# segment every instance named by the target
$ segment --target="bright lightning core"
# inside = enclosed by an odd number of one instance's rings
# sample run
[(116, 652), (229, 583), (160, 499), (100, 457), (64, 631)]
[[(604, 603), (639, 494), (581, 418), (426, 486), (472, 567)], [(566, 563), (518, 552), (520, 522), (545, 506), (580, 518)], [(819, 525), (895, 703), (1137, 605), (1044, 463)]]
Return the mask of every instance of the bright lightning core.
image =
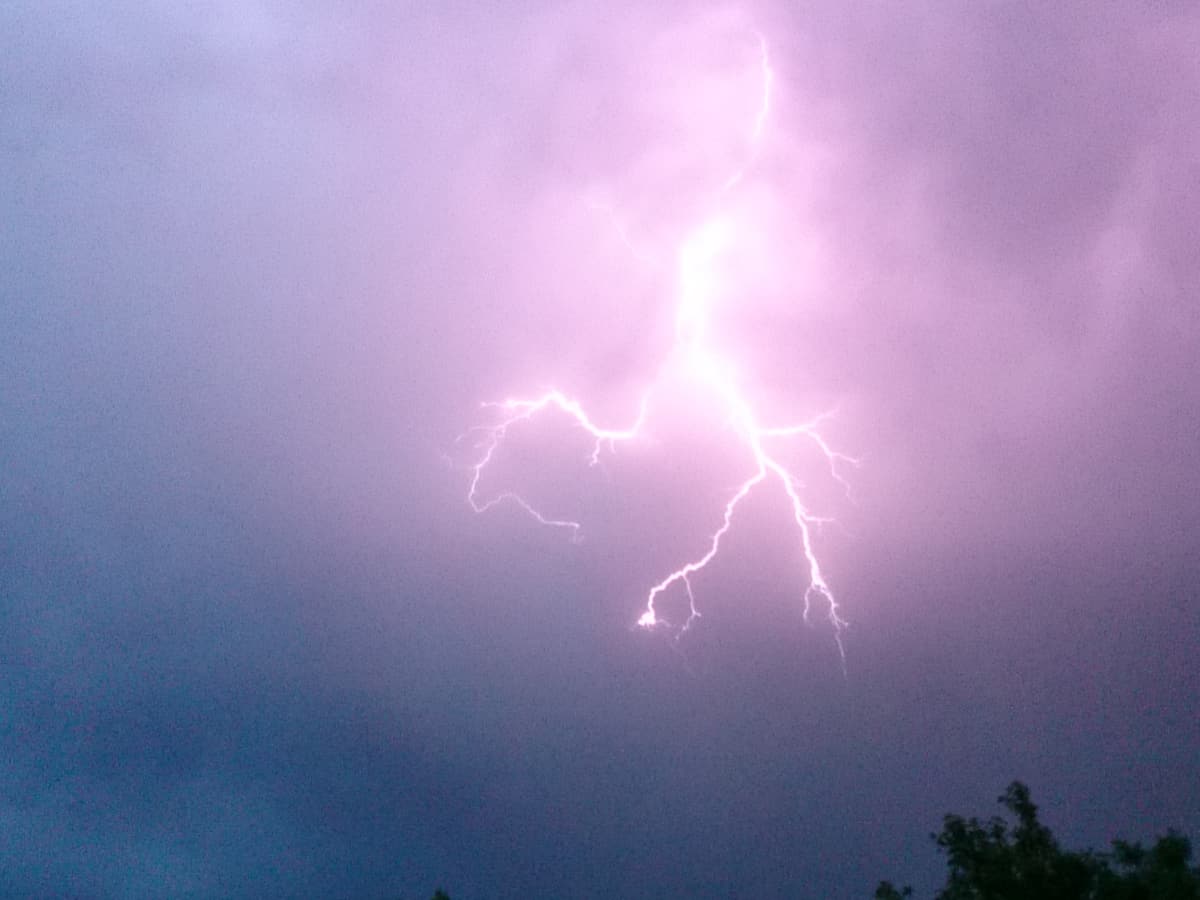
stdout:
[[(722, 262), (738, 231), (735, 222), (717, 212), (698, 222), (678, 245), (673, 298), (675, 336), (662, 368), (682, 373), (684, 385), (709, 407), (715, 408), (749, 456), (750, 471), (728, 498), (702, 553), (673, 569), (649, 589), (637, 625), (649, 629), (668, 628), (677, 636), (688, 630), (700, 615), (692, 580), (719, 555), (723, 539), (733, 526), (738, 506), (755, 490), (773, 488), (786, 496), (805, 570), (800, 590), (806, 622), (815, 607), (823, 609), (833, 631), (844, 668), (845, 652), (842, 636), (846, 624), (813, 545), (813, 530), (823, 519), (812, 513), (803, 501), (801, 482), (779, 457), (788, 442), (807, 441), (825, 458), (830, 476), (845, 487), (840, 468), (856, 461), (834, 450), (818, 431), (822, 416), (794, 424), (763, 424), (740, 388), (734, 370), (713, 345), (712, 309), (724, 294)], [(609, 428), (594, 422), (581, 403), (556, 388), (537, 396), (512, 398), (484, 405), (497, 413), (495, 424), (475, 427), (468, 433), (478, 454), (470, 467), (471, 474), (467, 500), (479, 514), (504, 503), (515, 505), (543, 525), (567, 531), (573, 540), (580, 539), (581, 522), (547, 517), (517, 492), (486, 493), (483, 488), (484, 475), (512, 430), (551, 410), (566, 415), (593, 440), (589, 463), (598, 464), (604, 451), (644, 436), (649, 400), (659, 382), (654, 378), (643, 391), (640, 407), (625, 427)], [(750, 150), (747, 161), (718, 187), (716, 206), (744, 180), (765, 133), (771, 105), (774, 78), (765, 41), (760, 39), (760, 93), (748, 136)], [(689, 603), (685, 621), (667, 622), (659, 603), (672, 591), (682, 591)], [(636, 253), (623, 228), (619, 236)]]

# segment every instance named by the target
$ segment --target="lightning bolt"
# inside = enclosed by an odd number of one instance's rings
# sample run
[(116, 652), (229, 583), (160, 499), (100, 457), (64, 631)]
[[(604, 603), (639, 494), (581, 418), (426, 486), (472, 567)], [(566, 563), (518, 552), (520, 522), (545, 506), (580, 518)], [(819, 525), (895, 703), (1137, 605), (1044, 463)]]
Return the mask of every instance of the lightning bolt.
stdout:
[[(729, 220), (717, 213), (698, 223), (679, 245), (675, 272), (674, 341), (663, 368), (683, 372), (688, 385), (724, 413), (725, 420), (753, 462), (750, 474), (739, 484), (725, 503), (719, 526), (712, 533), (702, 554), (669, 572), (649, 589), (637, 625), (647, 629), (669, 628), (678, 639), (701, 616), (692, 582), (720, 553), (722, 541), (732, 528), (739, 505), (755, 490), (773, 483), (787, 499), (803, 561), (802, 610), (807, 623), (815, 607), (824, 607), (845, 672), (846, 656), (843, 635), (847, 625), (814, 547), (814, 529), (830, 520), (816, 515), (804, 504), (800, 479), (779, 459), (782, 446), (797, 439), (809, 442), (825, 460), (830, 475), (849, 494), (842, 470), (847, 465), (858, 465), (857, 460), (833, 449), (818, 430), (828, 413), (797, 424), (763, 426), (738, 385), (734, 370), (711, 346), (711, 310), (718, 294), (718, 259), (737, 231)], [(495, 423), (471, 429), (475, 453), (467, 499), (474, 512), (483, 513), (503, 503), (514, 504), (543, 525), (567, 531), (574, 542), (580, 541), (582, 523), (546, 516), (515, 491), (486, 495), (481, 487), (486, 472), (512, 429), (554, 409), (566, 416), (592, 440), (589, 465), (598, 465), (603, 452), (643, 436), (653, 385), (643, 393), (636, 417), (625, 427), (613, 428), (596, 424), (580, 402), (554, 388), (538, 396), (483, 404), (497, 413)], [(718, 199), (734, 190), (745, 178), (757, 158), (770, 113), (774, 80), (766, 40), (759, 36), (760, 95), (748, 135), (749, 155), (741, 167), (720, 184), (715, 194)], [(683, 590), (689, 608), (684, 622), (672, 625), (659, 611), (659, 601), (672, 590)], [(620, 239), (637, 258), (650, 261), (640, 253), (611, 206), (592, 203), (592, 208), (607, 214)]]

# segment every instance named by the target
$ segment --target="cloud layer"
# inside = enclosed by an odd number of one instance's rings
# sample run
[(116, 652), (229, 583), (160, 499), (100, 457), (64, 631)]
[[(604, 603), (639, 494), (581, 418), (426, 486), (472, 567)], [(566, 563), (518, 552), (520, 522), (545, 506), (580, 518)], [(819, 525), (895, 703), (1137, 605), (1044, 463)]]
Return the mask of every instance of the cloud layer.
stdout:
[[(67, 3), (16, 4), (0, 14), (0, 505), (0, 858), (2, 893), (98, 896), (421, 896), (442, 883), (454, 897), (865, 896), (905, 858), (927, 884), (938, 868), (924, 837), (947, 809), (983, 813), (1008, 779), (1025, 777), (1067, 840), (1095, 843), (1175, 825), (1196, 834), (1198, 509), (1197, 264), (1198, 18), (1190, 5), (769, 3), (758, 6), (551, 4), (356, 7), (311, 3), (110, 3), (101, 14)], [(768, 134), (730, 209), (761, 227), (740, 259), (721, 327), (764, 408), (784, 414), (837, 406), (836, 440), (864, 461), (822, 547), (852, 623), (845, 681), (826, 633), (797, 621), (790, 555), (769, 500), (750, 507), (731, 560), (704, 584), (705, 625), (682, 650), (631, 630), (648, 577), (695, 546), (736, 462), (674, 430), (614, 462), (615, 488), (550, 480), (546, 498), (588, 518), (589, 541), (576, 548), (508, 513), (471, 517), (454, 441), (487, 399), (556, 381), (619, 418), (669, 342), (671, 273), (633, 262), (609, 215), (649, 252), (668, 259), (714, 177), (744, 150), (716, 120), (740, 117), (761, 32), (777, 79)], [(565, 438), (524, 475), (568, 473), (573, 449)]]

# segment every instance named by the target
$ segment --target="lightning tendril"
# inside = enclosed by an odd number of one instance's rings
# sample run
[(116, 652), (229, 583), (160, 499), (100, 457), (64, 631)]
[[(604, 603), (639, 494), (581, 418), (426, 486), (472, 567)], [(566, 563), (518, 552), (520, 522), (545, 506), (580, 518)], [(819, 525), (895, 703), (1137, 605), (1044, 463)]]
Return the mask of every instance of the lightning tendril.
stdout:
[[(802, 483), (778, 456), (790, 441), (807, 440), (825, 460), (830, 476), (848, 492), (843, 468), (858, 461), (833, 449), (818, 429), (827, 414), (797, 424), (763, 425), (739, 388), (733, 370), (712, 346), (710, 331), (717, 258), (731, 239), (729, 221), (715, 213), (692, 229), (678, 247), (675, 273), (674, 340), (668, 360), (685, 373), (686, 382), (703, 397), (716, 402), (730, 428), (752, 459), (752, 470), (726, 500), (718, 527), (712, 532), (702, 553), (671, 571), (649, 589), (636, 625), (648, 629), (669, 629), (678, 639), (701, 617), (692, 581), (720, 554), (722, 542), (733, 526), (739, 505), (755, 490), (773, 483), (787, 499), (803, 562), (802, 611), (806, 623), (816, 608), (822, 608), (832, 629), (844, 671), (846, 660), (843, 632), (848, 626), (813, 545), (814, 528), (829, 520), (811, 512), (801, 497)], [(626, 427), (613, 428), (597, 425), (580, 402), (555, 388), (530, 398), (513, 398), (483, 405), (497, 413), (495, 423), (470, 430), (477, 456), (471, 465), (467, 499), (474, 512), (482, 513), (509, 502), (543, 525), (568, 532), (572, 541), (579, 542), (582, 530), (580, 521), (550, 518), (513, 490), (486, 495), (482, 486), (485, 474), (512, 429), (550, 410), (564, 414), (593, 441), (588, 462), (597, 466), (605, 449), (643, 437), (653, 386), (644, 391), (636, 415)], [(766, 40), (759, 36), (760, 95), (748, 135), (749, 155), (742, 165), (719, 186), (716, 197), (731, 193), (744, 181), (756, 161), (770, 115), (774, 80)], [(682, 591), (687, 600), (687, 616), (680, 624), (667, 621), (659, 604), (670, 591)], [(592, 206), (608, 214), (622, 242), (635, 254), (639, 253), (610, 206)]]

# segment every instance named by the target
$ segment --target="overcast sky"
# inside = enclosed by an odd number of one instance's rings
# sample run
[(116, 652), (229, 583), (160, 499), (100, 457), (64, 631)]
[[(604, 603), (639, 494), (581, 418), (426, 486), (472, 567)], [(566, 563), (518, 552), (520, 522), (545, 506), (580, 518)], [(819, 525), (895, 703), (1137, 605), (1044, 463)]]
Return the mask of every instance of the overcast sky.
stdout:
[[(928, 837), (946, 811), (990, 815), (1009, 780), (1025, 779), (1055, 832), (1076, 847), (1179, 828), (1200, 838), (1200, 253), (1200, 14), (1193, 3), (922, 2), (345, 4), (329, 0), (17, 1), (0, 6), (0, 890), (14, 897), (426, 897), (440, 884), (455, 898), (867, 898), (882, 877), (931, 890), (943, 867)], [(458, 435), (487, 418), (479, 403), (558, 384), (615, 421), (627, 418), (670, 341), (673, 272), (635, 259), (613, 221), (648, 258), (668, 258), (709, 203), (727, 204), (752, 236), (719, 301), (720, 336), (765, 417), (835, 412), (828, 438), (860, 460), (848, 500), (797, 459), (820, 512), (838, 519), (816, 541), (847, 621), (845, 673), (827, 625), (802, 623), (794, 542), (781, 501), (767, 490), (746, 503), (721, 561), (694, 584), (705, 617), (682, 640), (634, 629), (648, 586), (702, 547), (745, 463), (684, 399), (596, 470), (566, 421), (547, 419), (514, 441), (486, 490), (520, 490), (585, 527), (577, 545), (506, 506), (475, 516), (466, 501), (471, 457)], [(755, 110), (760, 35), (774, 71), (771, 115), (744, 182), (715, 202), (711, 189), (747, 156), (742, 135)]]

